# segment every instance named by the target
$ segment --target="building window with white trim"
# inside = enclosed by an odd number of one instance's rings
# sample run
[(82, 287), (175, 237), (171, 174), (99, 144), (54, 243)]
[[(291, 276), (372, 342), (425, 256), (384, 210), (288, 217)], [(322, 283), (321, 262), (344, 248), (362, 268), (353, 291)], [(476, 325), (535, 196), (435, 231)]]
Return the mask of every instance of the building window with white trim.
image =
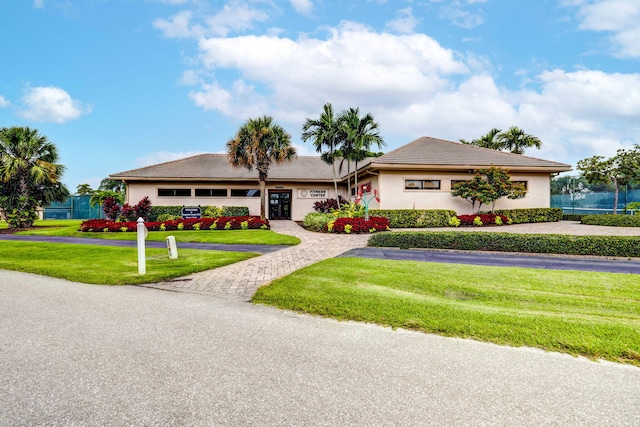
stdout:
[(441, 186), (441, 180), (425, 180), (405, 179), (405, 190), (440, 190)]

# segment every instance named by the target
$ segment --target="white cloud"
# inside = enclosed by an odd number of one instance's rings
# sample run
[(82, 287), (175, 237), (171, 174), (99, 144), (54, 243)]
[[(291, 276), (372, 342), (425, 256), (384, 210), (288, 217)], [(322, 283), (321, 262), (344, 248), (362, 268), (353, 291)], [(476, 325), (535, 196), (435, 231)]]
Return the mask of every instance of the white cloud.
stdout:
[(63, 123), (72, 120), (78, 119), (81, 115), (90, 113), (92, 107), (84, 106), (81, 102), (72, 99), (67, 92), (60, 88), (52, 86), (40, 87), (29, 88), (24, 96), (21, 100), (24, 108), (19, 113), (20, 116), (28, 120), (39, 122), (48, 122)]
[(413, 16), (411, 7), (410, 7), (399, 10), (396, 15), (396, 18), (386, 23), (385, 27), (389, 30), (404, 34), (409, 34), (414, 32), (415, 28), (419, 23), (419, 20)]
[[(439, 16), (444, 19), (448, 19), (455, 25), (466, 29), (470, 29), (478, 26), (484, 23), (484, 18), (483, 13), (479, 10), (472, 11), (462, 4), (460, 0), (454, 0), (443, 5), (439, 11)], [(478, 1), (468, 0), (466, 4), (484, 3), (484, 1)]]
[(0, 95), (0, 108), (5, 108), (11, 105), (11, 104), (4, 96)]
[(33, 7), (36, 8), (41, 9), (39, 8), (44, 8), (44, 0), (34, 0), (33, 3)]
[(218, 81), (204, 85), (190, 95), (198, 105), (238, 117), (246, 116), (255, 111), (273, 110), (290, 114), (294, 110), (305, 111), (332, 99), (338, 103), (366, 103), (372, 105), (384, 105), (405, 104), (422, 99), (446, 87), (450, 83), (442, 76), (467, 73), (467, 67), (457, 59), (451, 50), (445, 49), (428, 36), (420, 34), (397, 36), (386, 33), (376, 33), (361, 25), (346, 22), (335, 28), (329, 28), (328, 39), (301, 37), (295, 40), (270, 36), (247, 36), (232, 38), (213, 38), (200, 40), (201, 57), (207, 70), (234, 69), (240, 75), (230, 87), (224, 87), (224, 82)]
[(143, 167), (172, 161), (194, 156), (206, 153), (202, 151), (176, 152), (159, 151), (137, 158), (134, 162), (137, 167)]
[(309, 0), (289, 0), (289, 1), (295, 10), (299, 13), (304, 14), (308, 14), (312, 11), (313, 7), (313, 3)]
[(171, 20), (157, 19), (154, 21), (153, 26), (163, 32), (164, 36), (170, 38), (185, 38), (195, 36), (202, 33), (202, 28), (197, 26), (193, 28), (190, 27), (190, 21), (192, 17), (192, 12), (188, 11), (182, 11), (172, 17)]
[(622, 57), (640, 57), (640, 23), (640, 2), (625, 0), (596, 0), (592, 2), (578, 1), (563, 3), (564, 5), (578, 7), (578, 17), (581, 21), (579, 28), (584, 30), (610, 33), (609, 40), (613, 48), (613, 54)]
[(199, 40), (201, 67), (193, 66), (183, 74), (183, 81), (193, 86), (189, 96), (200, 107), (239, 121), (265, 114), (271, 115), (289, 129), (295, 141), (305, 118), (316, 116), (324, 103), (331, 102), (336, 110), (358, 106), (363, 112), (371, 112), (380, 123), (383, 135), (392, 148), (423, 135), (455, 140), (477, 138), (494, 127), (505, 128), (515, 125), (542, 139), (544, 149), (527, 151), (528, 155), (571, 163), (596, 154), (607, 155), (638, 142), (636, 137), (640, 132), (640, 74), (609, 73), (585, 69), (578, 71), (552, 70), (522, 76), (525, 89), (511, 90), (499, 86), (491, 75), (495, 70), (488, 59), (471, 54), (462, 55), (444, 47), (425, 34), (394, 34), (376, 31), (357, 23), (343, 22), (335, 27), (327, 27), (325, 37), (303, 35), (296, 38), (272, 35), (251, 35), (232, 37), (204, 37)]
[(233, 0), (224, 5), (218, 13), (206, 16), (202, 19), (202, 23), (194, 22), (192, 11), (182, 11), (173, 16), (170, 20), (161, 19), (156, 19), (153, 24), (155, 28), (159, 29), (165, 37), (172, 38), (179, 38), (211, 36), (211, 35), (225, 37), (234, 32), (242, 32), (253, 29), (256, 22), (264, 22), (269, 20), (269, 15), (266, 11), (254, 8), (244, 2), (237, 0)]

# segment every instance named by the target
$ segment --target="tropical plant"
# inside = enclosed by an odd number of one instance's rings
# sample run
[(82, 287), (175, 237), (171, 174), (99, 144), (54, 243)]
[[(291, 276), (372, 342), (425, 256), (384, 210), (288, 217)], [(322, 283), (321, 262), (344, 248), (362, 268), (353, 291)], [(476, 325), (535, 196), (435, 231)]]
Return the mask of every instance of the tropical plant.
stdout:
[(370, 156), (370, 150), (374, 145), (381, 149), (385, 144), (383, 139), (379, 132), (379, 124), (375, 120), (372, 114), (368, 113), (361, 117), (359, 108), (350, 108), (347, 110), (342, 111), (338, 117), (338, 121), (344, 138), (341, 142), (340, 150), (343, 161), (347, 160), (348, 190), (348, 194), (351, 195), (351, 184), (349, 166), (350, 161), (355, 161), (355, 186), (358, 186), (358, 175), (357, 170), (359, 162)]
[(515, 126), (511, 126), (507, 131), (501, 132), (496, 136), (500, 149), (517, 154), (523, 154), (526, 148), (535, 148), (540, 149), (542, 144), (539, 138), (525, 133), (523, 130)]
[(313, 119), (307, 118), (303, 125), (302, 140), (306, 142), (311, 139), (316, 152), (321, 153), (322, 160), (326, 163), (332, 165), (334, 186), (336, 195), (338, 194), (337, 181), (337, 175), (335, 166), (336, 156), (336, 151), (341, 141), (344, 139), (336, 117), (335, 117), (331, 103), (327, 103), (323, 106), (323, 110), (318, 119)]
[(496, 139), (496, 135), (497, 135), (502, 131), (499, 129), (493, 128), (485, 135), (478, 139), (473, 139), (472, 141), (468, 141), (463, 139), (458, 140), (464, 144), (470, 145), (497, 150), (501, 149)]
[(122, 204), (124, 201), (123, 195), (122, 193), (110, 190), (97, 190), (93, 192), (89, 201), (91, 207), (95, 207), (98, 206), (102, 207), (106, 199), (113, 198), (118, 204)]
[(245, 167), (250, 171), (255, 167), (258, 172), (260, 195), (260, 216), (261, 220), (266, 220), (265, 193), (266, 183), (270, 166), (273, 163), (279, 164), (293, 159), (296, 154), (295, 148), (291, 146), (291, 136), (269, 116), (265, 116), (258, 118), (249, 118), (239, 129), (235, 137), (229, 140), (226, 145), (230, 164), (235, 167)]
[(48, 205), (53, 202), (64, 202), (70, 193), (61, 180), (65, 167), (58, 163), (58, 152), (56, 146), (37, 130), (26, 127), (2, 127), (0, 131), (0, 210), (11, 228), (18, 228), (31, 227), (37, 216), (37, 209)]
[(635, 145), (634, 148), (628, 150), (622, 149), (617, 150), (617, 155), (607, 159), (602, 156), (596, 156), (578, 161), (577, 166), (585, 180), (590, 183), (597, 183), (612, 184), (614, 188), (614, 199), (613, 214), (617, 213), (619, 190), (620, 186), (626, 185), (640, 178), (640, 145)]
[(506, 132), (496, 128), (491, 129), (487, 134), (478, 139), (474, 139), (470, 141), (459, 139), (462, 143), (496, 150), (507, 151), (517, 154), (524, 154), (524, 149), (534, 147), (540, 150), (542, 143), (539, 138), (525, 133), (523, 130), (515, 126), (511, 126)]

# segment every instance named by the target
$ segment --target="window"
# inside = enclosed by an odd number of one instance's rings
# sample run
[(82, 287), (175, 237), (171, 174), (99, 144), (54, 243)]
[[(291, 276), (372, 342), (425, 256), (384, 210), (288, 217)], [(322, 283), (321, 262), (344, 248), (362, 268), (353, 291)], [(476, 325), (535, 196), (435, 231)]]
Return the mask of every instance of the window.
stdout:
[(405, 180), (405, 190), (439, 190), (441, 182), (440, 180)]
[(231, 189), (231, 197), (260, 197), (260, 190), (256, 189)]
[(191, 189), (176, 189), (158, 188), (158, 197), (191, 197)]
[(227, 197), (227, 189), (218, 189), (196, 188), (195, 191), (195, 196), (198, 197)]

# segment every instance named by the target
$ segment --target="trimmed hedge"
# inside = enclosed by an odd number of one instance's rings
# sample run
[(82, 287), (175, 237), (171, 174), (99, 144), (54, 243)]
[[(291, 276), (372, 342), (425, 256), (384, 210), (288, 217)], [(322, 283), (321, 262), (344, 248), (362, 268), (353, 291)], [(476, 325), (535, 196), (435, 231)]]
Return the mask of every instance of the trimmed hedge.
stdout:
[[(200, 230), (225, 230), (248, 229), (270, 229), (268, 220), (261, 221), (259, 216), (234, 216), (228, 217), (170, 220), (162, 222), (157, 221), (153, 222), (145, 222), (148, 231)], [(117, 222), (100, 219), (93, 219), (82, 222), (80, 227), (80, 231), (85, 232), (137, 232), (137, 222)]]
[(608, 214), (599, 214), (595, 215), (586, 215), (581, 218), (581, 223), (588, 225), (613, 226), (616, 227), (640, 227), (640, 215)]
[[(244, 206), (223, 206), (221, 209), (214, 206), (201, 206), (203, 216), (207, 208), (215, 211), (219, 210), (220, 212), (219, 216), (222, 217), (245, 216), (249, 216), (249, 208)], [(174, 217), (181, 217), (181, 212), (182, 206), (152, 206), (147, 219), (151, 222), (158, 221), (159, 215), (170, 215)]]
[(355, 233), (372, 233), (380, 231), (385, 231), (389, 230), (389, 220), (384, 217), (375, 217), (371, 216), (368, 221), (363, 218), (355, 217), (351, 218), (347, 217), (341, 217), (329, 222), (325, 227), (325, 231), (331, 233), (343, 233), (348, 234)]
[(562, 220), (565, 221), (581, 221), (583, 216), (586, 216), (582, 214), (563, 214), (562, 216)]
[(395, 247), (403, 249), (419, 248), (464, 250), (559, 254), (627, 257), (640, 257), (640, 238), (633, 236), (582, 236), (547, 234), (524, 234), (473, 232), (397, 232), (374, 235), (369, 239), (368, 246), (377, 247)]
[(456, 212), (452, 210), (422, 210), (408, 209), (388, 210), (373, 209), (369, 210), (369, 215), (389, 218), (390, 228), (420, 228), (447, 227), (451, 218), (456, 216)]
[(329, 222), (336, 219), (334, 215), (329, 213), (313, 212), (305, 215), (303, 222), (303, 227), (308, 230), (319, 232), (321, 232), (325, 230)]
[(561, 220), (563, 216), (562, 209), (560, 208), (528, 208), (524, 209), (515, 209), (497, 210), (492, 213), (507, 216), (513, 224), (524, 223), (551, 222), (556, 222)]

